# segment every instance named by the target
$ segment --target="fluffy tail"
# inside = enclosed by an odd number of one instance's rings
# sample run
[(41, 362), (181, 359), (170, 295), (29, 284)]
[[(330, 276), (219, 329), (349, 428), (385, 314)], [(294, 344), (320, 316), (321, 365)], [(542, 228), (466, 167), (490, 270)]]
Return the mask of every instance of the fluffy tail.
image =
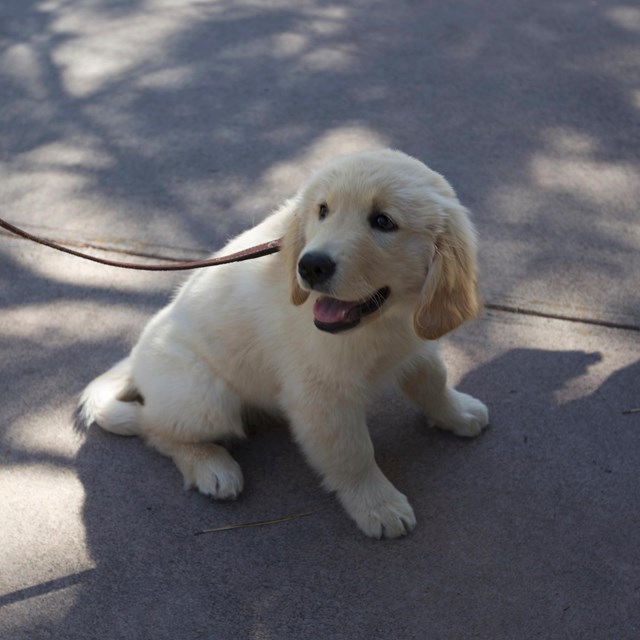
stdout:
[(131, 366), (129, 358), (125, 358), (105, 373), (93, 380), (82, 393), (76, 415), (76, 424), (86, 428), (95, 423), (105, 430), (121, 435), (131, 436), (139, 434), (139, 415), (142, 399), (131, 376)]

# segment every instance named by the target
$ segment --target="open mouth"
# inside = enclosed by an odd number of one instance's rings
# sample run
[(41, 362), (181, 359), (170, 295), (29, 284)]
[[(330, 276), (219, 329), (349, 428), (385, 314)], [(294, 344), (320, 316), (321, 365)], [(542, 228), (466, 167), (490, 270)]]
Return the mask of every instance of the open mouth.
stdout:
[(318, 329), (331, 333), (336, 333), (350, 329), (358, 325), (362, 318), (375, 312), (381, 307), (390, 295), (390, 287), (383, 287), (367, 299), (358, 301), (344, 301), (329, 297), (323, 296), (317, 299), (313, 306), (314, 324)]

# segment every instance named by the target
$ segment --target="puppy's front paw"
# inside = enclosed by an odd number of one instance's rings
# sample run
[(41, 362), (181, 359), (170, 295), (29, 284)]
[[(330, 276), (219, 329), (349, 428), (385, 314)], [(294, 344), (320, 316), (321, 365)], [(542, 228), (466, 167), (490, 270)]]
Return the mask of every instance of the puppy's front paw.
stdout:
[(449, 388), (441, 406), (435, 414), (430, 417), (430, 421), (435, 427), (452, 432), (459, 436), (466, 437), (474, 437), (480, 434), (489, 423), (489, 416), (487, 407), (480, 401), (467, 394)]
[(413, 510), (405, 496), (401, 493), (384, 477), (384, 484), (371, 482), (369, 486), (363, 486), (358, 491), (340, 495), (341, 500), (350, 516), (354, 519), (360, 529), (368, 536), (376, 538), (394, 538), (406, 535), (416, 526), (416, 520)]

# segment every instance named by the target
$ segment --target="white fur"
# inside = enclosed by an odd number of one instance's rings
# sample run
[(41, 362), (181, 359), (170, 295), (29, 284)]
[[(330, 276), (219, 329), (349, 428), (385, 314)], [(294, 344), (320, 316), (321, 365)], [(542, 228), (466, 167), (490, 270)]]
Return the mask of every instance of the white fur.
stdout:
[[(392, 485), (377, 466), (365, 419), (366, 404), (378, 384), (395, 379), (409, 398), (422, 409), (433, 425), (467, 437), (477, 435), (488, 423), (487, 409), (480, 401), (449, 388), (435, 339), (477, 313), (479, 306), (475, 291), (475, 237), (469, 218), (445, 179), (402, 153), (386, 150), (357, 154), (337, 160), (320, 171), (297, 194), (263, 222), (232, 240), (220, 253), (227, 253), (283, 236), (285, 245), (281, 253), (251, 261), (197, 271), (185, 282), (173, 301), (150, 321), (129, 357), (91, 383), (81, 396), (81, 416), (87, 425), (95, 422), (108, 431), (126, 435), (138, 435), (176, 462), (188, 485), (219, 499), (235, 498), (242, 489), (242, 471), (219, 441), (243, 436), (242, 409), (246, 404), (286, 415), (295, 438), (311, 464), (365, 534), (376, 537), (402, 536), (415, 526), (415, 515), (405, 496)], [(310, 249), (329, 253), (339, 265), (326, 293), (343, 300), (361, 300), (387, 285), (392, 294), (382, 307), (353, 329), (333, 335), (314, 327), (312, 306), (318, 295), (295, 273), (298, 258)], [(372, 208), (385, 209), (400, 229), (387, 233), (372, 229), (368, 221)], [(318, 204), (327, 202), (330, 213), (325, 220), (318, 220)]]

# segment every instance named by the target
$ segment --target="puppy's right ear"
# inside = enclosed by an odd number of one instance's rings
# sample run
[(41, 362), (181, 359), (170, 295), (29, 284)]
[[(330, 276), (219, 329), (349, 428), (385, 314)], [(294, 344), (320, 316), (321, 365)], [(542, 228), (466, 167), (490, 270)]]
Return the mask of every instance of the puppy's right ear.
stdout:
[(288, 229), (284, 237), (281, 251), (284, 255), (285, 261), (289, 269), (289, 273), (291, 290), (291, 301), (294, 305), (298, 306), (304, 303), (311, 294), (307, 291), (303, 290), (298, 283), (297, 277), (298, 261), (300, 254), (304, 247), (305, 241), (302, 226), (302, 218), (300, 210), (294, 212)]
[(421, 339), (435, 340), (457, 327), (465, 321), (477, 316), (481, 309), (481, 304), (477, 290), (476, 240), (474, 228), (464, 207), (454, 197), (444, 208), (444, 229), (436, 241), (436, 252), (423, 287), (420, 301), (414, 315), (414, 330)]

